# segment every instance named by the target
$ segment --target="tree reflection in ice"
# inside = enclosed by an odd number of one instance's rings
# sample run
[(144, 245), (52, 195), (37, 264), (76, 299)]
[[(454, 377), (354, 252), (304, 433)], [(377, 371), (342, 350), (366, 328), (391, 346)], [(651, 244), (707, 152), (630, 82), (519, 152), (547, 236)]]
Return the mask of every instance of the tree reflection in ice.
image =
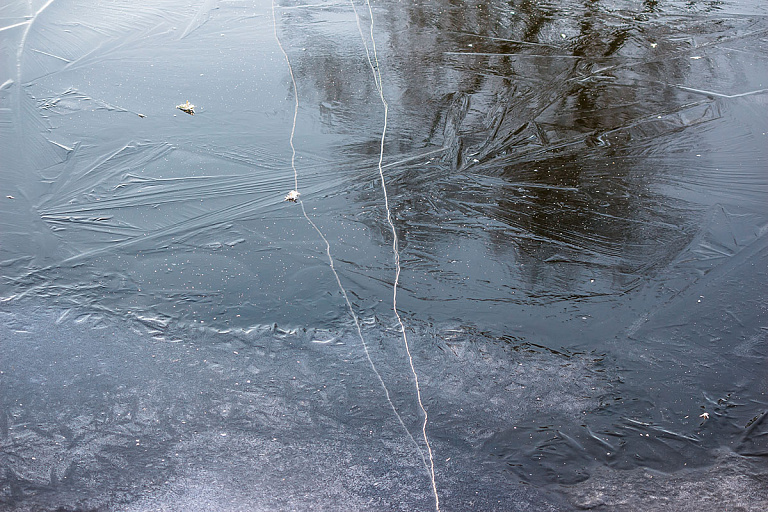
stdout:
[[(333, 508), (420, 510), (434, 506), (430, 485), (445, 510), (618, 507), (661, 509), (659, 495), (688, 507), (682, 488), (699, 508), (741, 500), (759, 510), (762, 471), (751, 461), (766, 454), (765, 375), (766, 203), (766, 10), (759, 2), (646, 1), (474, 1), (280, 2), (273, 17), (269, 3), (161, 0), (148, 7), (127, 1), (68, 4), (37, 0), (12, 2), (3, 10), (0, 93), (0, 345), (0, 506), (47, 509), (196, 507)], [(193, 117), (173, 107), (188, 99), (197, 106)]]

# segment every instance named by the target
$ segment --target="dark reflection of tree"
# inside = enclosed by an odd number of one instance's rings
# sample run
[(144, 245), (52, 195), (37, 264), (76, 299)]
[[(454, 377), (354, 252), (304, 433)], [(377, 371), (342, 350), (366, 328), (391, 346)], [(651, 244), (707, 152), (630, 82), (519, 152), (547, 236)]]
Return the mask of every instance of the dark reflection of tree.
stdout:
[[(664, 27), (636, 17), (659, 10), (659, 2), (646, 2), (638, 12), (613, 13), (604, 2), (548, 4), (543, 2), (438, 2), (389, 10), (390, 32), (399, 62), (398, 76), (404, 81), (415, 116), (433, 119), (430, 135), (450, 148), (446, 161), (461, 177), (446, 177), (444, 182), (474, 175), (500, 177), (516, 186), (491, 185), (473, 190), (470, 210), (510, 226), (511, 231), (493, 230), (490, 238), (499, 254), (508, 253), (520, 262), (525, 259), (530, 287), (548, 288), (542, 274), (554, 279), (563, 296), (580, 281), (566, 278), (569, 271), (609, 270), (615, 277), (610, 287), (619, 292), (632, 285), (649, 263), (664, 260), (655, 253), (671, 251), (684, 240), (683, 223), (652, 190), (653, 180), (641, 159), (630, 155), (646, 151), (651, 140), (642, 138), (643, 122), (656, 134), (651, 117), (665, 116), (691, 101), (690, 96), (660, 84), (683, 82), (687, 72), (686, 60), (667, 57), (686, 48), (671, 37), (684, 27)], [(447, 185), (442, 189), (450, 204), (461, 204), (472, 184), (457, 189)], [(421, 197), (402, 196), (403, 206), (426, 215)], [(617, 131), (628, 140), (610, 146), (600, 137)], [(422, 232), (420, 244), (441, 244), (441, 229), (434, 229), (432, 241)], [(442, 187), (423, 183), (431, 195)], [(484, 197), (485, 205), (477, 206), (478, 193)]]
[[(364, 50), (348, 5), (343, 4), (337, 9), (332, 7), (334, 14), (338, 13), (348, 18), (347, 30), (339, 35), (324, 29), (321, 21), (327, 12), (310, 8), (283, 11), (279, 14), (279, 30), (289, 55), (299, 90), (299, 99), (302, 107), (316, 108), (321, 122), (331, 132), (344, 134), (348, 141), (345, 150), (355, 156), (376, 157), (379, 151), (379, 142), (376, 136), (381, 127), (381, 105), (378, 94), (371, 81), (371, 71), (364, 57)], [(289, 96), (293, 95), (292, 87), (286, 74), (286, 91)]]
[(656, 0), (646, 0), (644, 2), (643, 1), (644, 11), (649, 12), (655, 12), (657, 9), (658, 5), (658, 1)]
[[(683, 219), (670, 212), (666, 200), (653, 192), (654, 172), (642, 158), (652, 151), (654, 138), (670, 134), (663, 121), (693, 101), (690, 95), (663, 84), (683, 82), (688, 71), (687, 59), (676, 58), (688, 48), (676, 35), (692, 28), (700, 32), (707, 19), (686, 19), (687, 9), (647, 0), (634, 11), (597, 0), (574, 2), (437, 0), (430, 2), (388, 2), (382, 8), (387, 14), (377, 18), (378, 31), (387, 31), (385, 93), (397, 90), (397, 97), (390, 97), (392, 124), (387, 151), (411, 153), (424, 146), (446, 146), (442, 167), (426, 172), (406, 172), (393, 181), (393, 204), (406, 246), (411, 240), (428, 252), (448, 242), (439, 220), (464, 218), (468, 222), (502, 223), (507, 229), (490, 229), (489, 240), (498, 257), (527, 262), (529, 288), (548, 287), (543, 275), (558, 280), (556, 288), (564, 291), (579, 279), (565, 279), (566, 272), (605, 271), (616, 276), (608, 291), (624, 291), (661, 252), (685, 237), (678, 227)], [(368, 87), (365, 98), (342, 76), (329, 80), (341, 59), (348, 70), (361, 61), (361, 54), (330, 50), (322, 68), (307, 65), (301, 76), (313, 76), (323, 102), (358, 100), (368, 106), (372, 121), (368, 149), (375, 147), (375, 120), (380, 119)], [(663, 9), (683, 9), (671, 28), (653, 16)], [(362, 68), (353, 83), (371, 83)]]

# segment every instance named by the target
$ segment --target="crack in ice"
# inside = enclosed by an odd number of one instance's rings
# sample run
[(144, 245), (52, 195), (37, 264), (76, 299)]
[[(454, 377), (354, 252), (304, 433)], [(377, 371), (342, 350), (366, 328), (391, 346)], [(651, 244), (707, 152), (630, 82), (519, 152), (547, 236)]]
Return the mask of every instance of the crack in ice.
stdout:
[(382, 164), (383, 160), (385, 140), (388, 124), (388, 115), (389, 107), (383, 93), (383, 87), (374, 34), (374, 19), (371, 5), (369, 0), (364, 0), (369, 11), (371, 47), (370, 51), (360, 23), (360, 18), (353, 0), (350, 0), (362, 41), (365, 48), (367, 58), (380, 99), (384, 108), (384, 119), (380, 142), (380, 149), (378, 163), (378, 168), (384, 200), (387, 220), (393, 236), (393, 250), (395, 261), (395, 279), (393, 285), (393, 298), (392, 307), (402, 334), (403, 343), (407, 353), (410, 367), (414, 379), (418, 404), (423, 414), (422, 433), (429, 457), (429, 464), (428, 468), (436, 510), (440, 512), (439, 496), (437, 492), (433, 454), (427, 433), (428, 414), (422, 400), (418, 376), (414, 365), (405, 327), (397, 307), (397, 292), (401, 270), (399, 246), (399, 241), (392, 217)]
[[(326, 253), (329, 265), (352, 318), (367, 359), (385, 394), (386, 399), (406, 434), (422, 456), (422, 459), (426, 466), (426, 461), (417, 442), (409, 431), (391, 399), (389, 391), (385, 384), (372, 359), (367, 344), (363, 335), (359, 319), (352, 306), (346, 290), (342, 284), (333, 259), (329, 241), (323, 233), (307, 214), (299, 193), (296, 200), (301, 208), (303, 216), (316, 232), (326, 246)], [(274, 37), (285, 59), (291, 79), (294, 93), (294, 111), (291, 131), (289, 141), (292, 153), (291, 160), (291, 166), (294, 176), (294, 191), (299, 192), (298, 173), (295, 164), (296, 151), (294, 141), (299, 105), (297, 85), (290, 60), (278, 36), (274, 0), (271, 1)], [(382, 172), (381, 159), (379, 159), (379, 171)]]
[(17, 80), (19, 84), (21, 84), (22, 66), (22, 58), (28, 35), (32, 26), (39, 16), (44, 11), (52, 4), (54, 0), (48, 0), (40, 9), (36, 11), (28, 21), (25, 29), (17, 52)]

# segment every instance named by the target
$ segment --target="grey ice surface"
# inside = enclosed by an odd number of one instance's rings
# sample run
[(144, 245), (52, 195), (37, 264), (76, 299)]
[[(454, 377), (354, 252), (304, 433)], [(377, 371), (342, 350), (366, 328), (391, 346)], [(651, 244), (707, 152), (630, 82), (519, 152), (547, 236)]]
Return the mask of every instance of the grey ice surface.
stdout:
[[(289, 1), (243, 0), (66, 2), (58, 0), (13, 0), (0, 6), (0, 511), (435, 510), (427, 454), (431, 447), (441, 511), (467, 510), (767, 510), (768, 424), (768, 6), (758, 0), (571, 0)], [(419, 386), (393, 308), (396, 275), (398, 305)], [(175, 107), (188, 100), (197, 107), (193, 117)], [(425, 443), (419, 393), (428, 416)], [(283, 200), (294, 189), (302, 202)]]
[(757, 464), (727, 452), (713, 455), (710, 465), (704, 468), (667, 474), (641, 469), (624, 472), (616, 472), (603, 468), (597, 471), (590, 479), (565, 490), (572, 503), (582, 510), (616, 511), (631, 510), (643, 512), (649, 511), (677, 510), (687, 512), (706, 510), (739, 511), (743, 512), (765, 510), (768, 505), (768, 472), (764, 464)]
[[(417, 510), (431, 507), (427, 472), (415, 446), (397, 423), (354, 338), (344, 335), (327, 344), (317, 343), (318, 332), (293, 334), (266, 332), (234, 335), (194, 332), (174, 343), (141, 326), (102, 317), (14, 306), (3, 310), (0, 330), (2, 409), (2, 452), (3, 476), (0, 498), (4, 510), (221, 510)], [(441, 378), (440, 394), (429, 392), (427, 402), (435, 405), (433, 440), (444, 510), (563, 510), (564, 500), (506, 478), (504, 466), (481, 452), (482, 444), (496, 426), (522, 420), (536, 410), (547, 409), (569, 418), (595, 406), (593, 386), (603, 386), (588, 359), (568, 362), (551, 355), (533, 353), (514, 357), (492, 346), (481, 349), (460, 336), (437, 352), (442, 355), (422, 376), (425, 387)], [(403, 402), (407, 384), (381, 361), (380, 368), (404, 416), (409, 408)], [(474, 372), (482, 374), (483, 385), (468, 377)]]
[[(392, 415), (354, 337), (342, 334), (326, 345), (318, 332), (187, 333), (185, 340), (166, 337), (139, 324), (24, 305), (4, 308), (0, 330), (2, 410), (2, 459), (4, 474), (0, 504), (8, 511), (101, 510), (127, 511), (352, 510), (420, 510), (430, 508), (427, 474), (417, 450)], [(480, 340), (475, 333), (453, 328), (438, 332), (426, 328), (419, 340), (437, 351), (416, 354), (431, 416), (430, 433), (437, 462), (438, 484), (444, 510), (664, 510), (675, 509), (761, 510), (765, 505), (766, 469), (732, 452), (713, 453), (710, 465), (666, 473), (645, 469), (622, 470), (592, 465), (589, 478), (574, 484), (536, 488), (522, 482), (494, 452), (499, 436), (520, 428), (517, 446), (523, 449), (535, 431), (566, 432), (598, 413), (600, 398), (610, 394), (614, 376), (594, 357), (560, 354)], [(403, 415), (407, 417), (407, 381), (395, 373), (393, 363), (381, 360), (378, 365)], [(365, 331), (377, 344), (376, 326)]]

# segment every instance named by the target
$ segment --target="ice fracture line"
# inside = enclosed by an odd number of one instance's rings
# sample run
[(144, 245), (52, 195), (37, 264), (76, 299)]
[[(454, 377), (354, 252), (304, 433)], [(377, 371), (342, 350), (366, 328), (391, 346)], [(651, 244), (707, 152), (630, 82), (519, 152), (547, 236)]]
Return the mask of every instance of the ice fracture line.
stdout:
[[(406, 434), (417, 449), (421, 451), (419, 446), (406, 426), (391, 399), (389, 391), (385, 384), (372, 359), (357, 316), (351, 304), (346, 290), (342, 284), (334, 263), (329, 241), (318, 227), (311, 219), (306, 212), (304, 204), (299, 195), (297, 201), (301, 208), (304, 217), (326, 245), (326, 253), (330, 268), (334, 276), (340, 291), (345, 301), (350, 314), (353, 320), (366, 357), (372, 369), (385, 393), (386, 399)], [(285, 59), (291, 77), (295, 101), (292, 127), (289, 141), (292, 152), (291, 162), (294, 178), (295, 191), (299, 192), (297, 169), (295, 163), (296, 150), (294, 144), (294, 138), (299, 107), (298, 90), (290, 60), (278, 37), (274, 0), (272, 0), (272, 13), (274, 37)]]
[(378, 162), (378, 168), (385, 205), (387, 220), (393, 235), (393, 250), (395, 261), (395, 278), (393, 286), (393, 310), (402, 334), (403, 343), (407, 353), (410, 367), (414, 378), (418, 404), (423, 414), (422, 433), (429, 457), (429, 471), (436, 511), (440, 512), (440, 504), (436, 484), (433, 454), (427, 433), (428, 414), (423, 404), (419, 382), (418, 375), (415, 369), (405, 327), (397, 307), (397, 293), (401, 270), (398, 237), (393, 221), (388, 199), (388, 194), (383, 171), (383, 162), (385, 139), (387, 131), (388, 117), (388, 104), (384, 96), (380, 66), (378, 60), (374, 35), (374, 18), (371, 5), (369, 0), (364, 0), (368, 9), (370, 22), (370, 36), (371, 46), (370, 51), (360, 24), (360, 18), (353, 0), (350, 0), (367, 57), (384, 111), (384, 117), (380, 143), (380, 150)]

